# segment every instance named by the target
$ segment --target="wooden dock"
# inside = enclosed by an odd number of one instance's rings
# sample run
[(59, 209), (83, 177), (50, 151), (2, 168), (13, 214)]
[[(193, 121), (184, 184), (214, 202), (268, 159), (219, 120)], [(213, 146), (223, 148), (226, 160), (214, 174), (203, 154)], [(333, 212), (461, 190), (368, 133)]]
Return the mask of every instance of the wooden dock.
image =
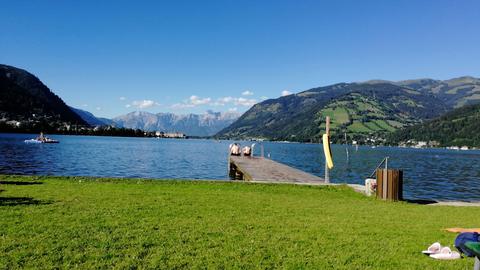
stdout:
[(294, 183), (317, 184), (324, 184), (324, 179), (302, 171), (274, 161), (266, 158), (260, 157), (236, 156), (229, 156), (229, 172), (231, 177), (238, 180), (262, 182)]

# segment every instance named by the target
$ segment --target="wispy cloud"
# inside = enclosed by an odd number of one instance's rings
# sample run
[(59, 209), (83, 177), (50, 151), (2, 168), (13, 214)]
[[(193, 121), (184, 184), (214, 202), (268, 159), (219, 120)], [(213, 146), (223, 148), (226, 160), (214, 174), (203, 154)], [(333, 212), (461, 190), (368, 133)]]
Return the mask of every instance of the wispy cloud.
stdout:
[(251, 91), (247, 90), (241, 93), (243, 94), (241, 95), (246, 96), (251, 96), (255, 94)]
[(126, 106), (128, 108), (132, 106), (137, 108), (140, 109), (144, 109), (153, 107), (159, 105), (158, 103), (152, 100), (141, 100), (139, 101), (134, 101), (129, 105), (132, 105), (128, 107)]
[(215, 106), (225, 106), (226, 104), (233, 103), (235, 99), (235, 98), (229, 96), (227, 97), (222, 97), (217, 99), (213, 104)]
[(126, 108), (130, 108), (131, 106), (131, 104), (126, 104), (125, 106)]
[(171, 109), (180, 109), (191, 108), (195, 107), (194, 105), (185, 103), (176, 103), (170, 106)]
[(283, 90), (281, 93), (281, 96), (285, 96), (290, 95), (293, 93), (287, 90)]
[(234, 108), (229, 108), (228, 111), (231, 112), (237, 112), (238, 110), (238, 108), (236, 107), (232, 107)]
[(211, 98), (207, 97), (208, 98), (201, 98), (195, 95), (192, 95), (189, 99), (190, 104), (195, 105), (205, 105), (210, 103), (211, 102)]
[(100, 107), (96, 107), (97, 112), (98, 111), (101, 111), (103, 109)]
[(189, 99), (185, 100), (181, 103), (178, 103), (171, 105), (171, 109), (181, 109), (192, 108), (203, 105), (216, 106), (224, 106), (228, 105), (239, 106), (250, 107), (259, 102), (255, 99), (242, 97), (230, 97), (232, 96), (221, 97), (214, 100), (212, 98), (208, 97), (203, 98), (195, 95), (192, 95)]
[(239, 98), (227, 96), (228, 97), (222, 97), (217, 99), (212, 105), (217, 106), (224, 106), (230, 104), (232, 104), (236, 106), (248, 106), (248, 107), (252, 106), (257, 103), (257, 100), (255, 99), (250, 99), (242, 97), (239, 97)]
[(121, 96), (120, 98), (119, 96), (119, 100), (124, 101), (126, 100), (126, 97)]
[(235, 105), (245, 106), (246, 107), (250, 107), (256, 104), (257, 103), (256, 99), (250, 99), (239, 97), (241, 98), (237, 98), (234, 102)]
[(177, 103), (172, 105), (171, 108), (176, 109), (180, 109), (191, 108), (202, 105), (207, 105), (211, 104), (212, 100), (210, 97), (202, 98), (198, 96), (194, 95), (193, 95), (188, 98), (190, 99), (185, 100), (181, 103)]

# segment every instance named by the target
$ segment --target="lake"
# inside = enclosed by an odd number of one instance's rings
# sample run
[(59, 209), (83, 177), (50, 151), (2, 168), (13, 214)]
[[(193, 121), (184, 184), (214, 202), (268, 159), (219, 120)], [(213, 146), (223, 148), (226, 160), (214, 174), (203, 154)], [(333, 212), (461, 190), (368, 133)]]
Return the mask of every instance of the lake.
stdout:
[[(232, 141), (165, 139), (51, 135), (55, 139), (60, 140), (60, 144), (26, 144), (23, 140), (33, 138), (38, 135), (20, 134), (0, 134), (0, 174), (118, 177), (193, 179), (204, 179), (223, 180), (228, 179), (227, 162), (229, 145)], [(410, 199), (425, 199), (475, 201), (480, 201), (480, 151), (463, 151), (440, 149), (418, 149), (391, 147), (376, 147), (360, 146), (357, 151), (354, 146), (349, 147), (349, 158), (347, 158), (345, 145), (332, 145), (335, 167), (330, 173), (331, 182), (363, 184), (366, 177), (370, 175), (385, 156), (389, 156), (389, 168), (398, 168), (404, 170), (404, 197)], [(293, 143), (263, 142), (265, 154), (269, 154), (272, 159), (313, 174), (324, 177), (323, 145)], [(240, 142), (245, 146), (252, 142)]]

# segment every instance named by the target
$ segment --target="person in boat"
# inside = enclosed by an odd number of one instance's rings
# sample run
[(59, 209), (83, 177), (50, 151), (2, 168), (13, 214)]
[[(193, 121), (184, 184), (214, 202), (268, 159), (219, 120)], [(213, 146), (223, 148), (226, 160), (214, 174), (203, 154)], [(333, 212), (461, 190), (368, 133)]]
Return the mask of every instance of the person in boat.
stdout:
[(46, 141), (46, 137), (44, 136), (43, 132), (40, 132), (40, 135), (35, 139), (38, 141), (45, 142)]

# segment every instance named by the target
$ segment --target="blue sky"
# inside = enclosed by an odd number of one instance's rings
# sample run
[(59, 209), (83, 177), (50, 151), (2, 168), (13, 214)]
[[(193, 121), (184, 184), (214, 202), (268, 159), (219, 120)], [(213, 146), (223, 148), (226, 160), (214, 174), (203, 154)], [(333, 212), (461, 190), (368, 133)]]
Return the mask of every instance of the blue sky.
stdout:
[(480, 77), (480, 1), (295, 1), (59, 1), (2, 1), (0, 12), (0, 62), (26, 69), (36, 75), (69, 105), (88, 110), (99, 116), (111, 117), (137, 110), (155, 112), (200, 113), (210, 109), (216, 111), (245, 111), (253, 104), (264, 99), (335, 83), (381, 79), (396, 80), (427, 77), (443, 79), (466, 75)]

